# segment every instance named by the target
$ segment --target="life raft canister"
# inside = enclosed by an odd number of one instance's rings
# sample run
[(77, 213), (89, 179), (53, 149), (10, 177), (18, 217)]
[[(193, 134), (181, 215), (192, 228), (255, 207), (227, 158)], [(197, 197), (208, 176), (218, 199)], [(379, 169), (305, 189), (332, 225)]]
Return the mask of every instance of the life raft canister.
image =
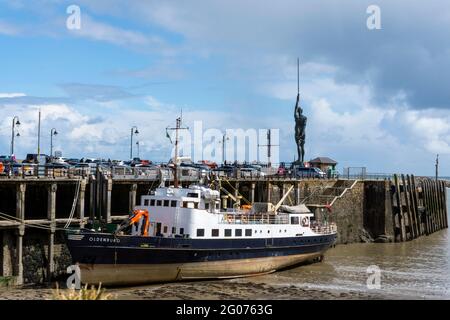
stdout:
[(233, 223), (234, 221), (234, 216), (230, 214), (229, 213), (226, 217), (226, 219), (228, 222), (229, 223)]

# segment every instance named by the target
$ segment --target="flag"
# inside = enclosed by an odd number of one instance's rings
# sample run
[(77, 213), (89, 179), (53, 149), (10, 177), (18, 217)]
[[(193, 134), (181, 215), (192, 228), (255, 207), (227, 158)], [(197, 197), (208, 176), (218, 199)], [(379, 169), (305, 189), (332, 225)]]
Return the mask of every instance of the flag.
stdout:
[(168, 132), (168, 129), (166, 129), (166, 136), (170, 141), (171, 145), (172, 143), (172, 141), (170, 136)]

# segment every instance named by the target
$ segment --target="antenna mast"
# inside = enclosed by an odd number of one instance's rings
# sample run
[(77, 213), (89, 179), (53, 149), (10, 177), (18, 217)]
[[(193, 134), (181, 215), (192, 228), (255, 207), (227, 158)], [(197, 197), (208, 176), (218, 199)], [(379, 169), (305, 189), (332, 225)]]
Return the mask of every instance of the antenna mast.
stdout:
[(179, 134), (178, 130), (186, 130), (189, 128), (187, 127), (181, 127), (182, 120), (182, 116), (181, 116), (176, 119), (176, 124), (175, 128), (166, 128), (166, 130), (175, 130), (176, 134), (175, 145), (174, 166), (174, 187), (177, 188), (179, 187), (178, 174), (178, 164), (177, 166), (178, 158), (178, 154)]

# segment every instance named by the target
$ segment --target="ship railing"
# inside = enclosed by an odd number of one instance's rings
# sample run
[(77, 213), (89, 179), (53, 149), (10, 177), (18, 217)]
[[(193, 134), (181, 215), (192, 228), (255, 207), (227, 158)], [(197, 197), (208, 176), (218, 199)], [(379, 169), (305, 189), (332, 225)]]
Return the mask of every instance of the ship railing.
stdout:
[(222, 223), (229, 224), (289, 224), (289, 217), (282, 217), (269, 214), (257, 215), (250, 215), (245, 213), (241, 214), (237, 214), (235, 213), (227, 213), (222, 216)]
[(337, 225), (334, 223), (320, 224), (322, 223), (312, 223), (310, 227), (313, 232), (319, 234), (327, 234), (336, 233), (337, 231)]

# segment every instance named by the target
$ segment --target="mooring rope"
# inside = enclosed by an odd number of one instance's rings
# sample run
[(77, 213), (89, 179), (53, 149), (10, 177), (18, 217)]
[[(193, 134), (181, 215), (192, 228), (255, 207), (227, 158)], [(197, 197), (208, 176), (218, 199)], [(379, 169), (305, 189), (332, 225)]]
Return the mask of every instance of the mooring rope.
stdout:
[[(52, 230), (52, 229), (53, 228), (49, 226), (38, 222), (22, 221), (22, 220), (14, 216), (9, 215), (2, 212), (0, 212), (0, 215), (3, 219), (4, 220), (11, 222), (17, 222), (22, 223), (27, 226), (29, 227), (47, 230)], [(61, 228), (55, 227), (53, 230), (58, 230), (62, 231), (66, 230), (65, 228)]]
[(71, 212), (67, 221), (64, 227), (64, 229), (67, 229), (70, 225), (73, 219), (73, 218), (75, 211), (76, 206), (78, 199), (81, 183), (81, 178), (79, 178), (78, 181), (77, 187), (76, 187), (74, 199), (72, 205)]

